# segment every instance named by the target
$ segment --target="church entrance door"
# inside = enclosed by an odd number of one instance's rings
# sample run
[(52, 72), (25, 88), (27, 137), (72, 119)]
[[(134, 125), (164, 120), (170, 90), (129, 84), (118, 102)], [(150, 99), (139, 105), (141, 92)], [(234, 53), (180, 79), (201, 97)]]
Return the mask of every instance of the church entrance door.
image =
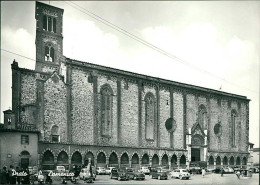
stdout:
[(198, 161), (200, 161), (200, 148), (191, 148), (191, 162)]

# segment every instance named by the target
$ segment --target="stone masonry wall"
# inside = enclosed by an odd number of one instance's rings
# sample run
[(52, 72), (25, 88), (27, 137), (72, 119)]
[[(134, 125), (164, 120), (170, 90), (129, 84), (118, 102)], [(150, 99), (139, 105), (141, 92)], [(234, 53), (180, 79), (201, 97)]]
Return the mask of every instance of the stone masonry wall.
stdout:
[[(160, 137), (160, 147), (170, 147), (170, 134), (167, 130), (165, 126), (165, 123), (168, 118), (170, 118), (170, 92), (166, 90), (160, 90), (160, 125), (159, 129)], [(168, 101), (168, 106), (167, 104)]]
[(66, 87), (63, 81), (55, 73), (45, 82), (44, 87), (44, 109), (45, 107), (44, 114), (44, 140), (50, 140), (52, 126), (57, 125), (59, 128), (60, 141), (67, 141), (67, 98), (66, 100), (67, 92)]
[(36, 79), (34, 75), (32, 74), (23, 74), (22, 72), (21, 77), (21, 105), (34, 104), (36, 101)]
[(183, 149), (183, 123), (183, 98), (182, 94), (178, 92), (174, 92), (173, 95), (173, 101), (174, 119), (176, 122), (177, 126), (175, 132), (173, 134), (173, 138), (174, 142), (173, 144), (174, 148), (179, 149)]
[(121, 144), (124, 146), (137, 146), (138, 144), (138, 87), (136, 83), (134, 83), (122, 81), (121, 90), (121, 97), (122, 95), (121, 102), (122, 100), (121, 111), (122, 116), (121, 123)]
[[(218, 104), (217, 99), (210, 99), (210, 111), (211, 109), (210, 113), (209, 111), (211, 120), (210, 118), (209, 128), (209, 132), (208, 132), (210, 140), (209, 147), (209, 149), (214, 150), (220, 150), (221, 144), (220, 146), (221, 137), (219, 137), (215, 134), (214, 133), (214, 126), (221, 120), (218, 120), (220, 116), (221, 118), (221, 111), (220, 113), (221, 108)], [(221, 124), (222, 126), (222, 123)]]
[(94, 115), (93, 106), (93, 84), (88, 82), (88, 77), (90, 74), (81, 70), (75, 69), (73, 69), (72, 72), (71, 76), (72, 80), (71, 101), (72, 109), (71, 113), (72, 125), (72, 141), (76, 143), (94, 144), (93, 143), (93, 113)]

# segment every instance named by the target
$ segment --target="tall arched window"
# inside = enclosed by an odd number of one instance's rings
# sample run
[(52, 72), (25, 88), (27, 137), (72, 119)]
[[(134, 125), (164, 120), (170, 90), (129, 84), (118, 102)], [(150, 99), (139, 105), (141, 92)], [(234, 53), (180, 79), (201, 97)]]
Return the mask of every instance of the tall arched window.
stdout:
[(155, 116), (155, 99), (153, 94), (149, 92), (149, 93), (146, 94), (145, 99), (145, 129), (146, 139), (154, 139), (154, 132)]
[(56, 18), (53, 18), (53, 32), (56, 33)]
[(52, 48), (50, 44), (47, 46), (45, 46), (45, 61), (50, 62), (54, 62), (54, 58), (55, 52), (53, 46)]
[(43, 29), (46, 30), (47, 30), (47, 16), (45, 14), (43, 17)]
[(234, 146), (235, 146), (235, 130), (236, 120), (237, 114), (235, 110), (232, 110), (231, 113), (231, 145)]
[(205, 127), (206, 127), (206, 123), (207, 115), (206, 108), (202, 103), (199, 107), (198, 121), (202, 129)]
[(107, 84), (106, 84), (101, 87), (100, 95), (101, 93), (101, 135), (104, 136), (109, 136), (111, 135), (110, 130), (111, 130), (112, 118), (112, 97), (113, 93), (111, 87)]
[(48, 31), (52, 31), (52, 18), (50, 17), (48, 17)]

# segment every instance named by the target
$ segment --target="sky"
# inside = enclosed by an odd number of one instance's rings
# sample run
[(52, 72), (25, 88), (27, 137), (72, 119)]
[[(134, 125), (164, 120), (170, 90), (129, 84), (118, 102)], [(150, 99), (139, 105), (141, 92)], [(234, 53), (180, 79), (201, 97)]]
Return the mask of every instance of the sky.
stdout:
[[(245, 96), (250, 100), (250, 116), (249, 141), (255, 144), (255, 147), (259, 147), (259, 88), (260, 12), (260, 1), (144, 1), (75, 1), (71, 2), (67, 1), (50, 1), (50, 5), (64, 9), (63, 26), (63, 53), (66, 57), (128, 71), (213, 89)], [(13, 2), (1, 1), (1, 48), (30, 58), (35, 59), (35, 36), (36, 32), (35, 9), (35, 2), (31, 1)], [(1, 122), (3, 122), (3, 111), (11, 107), (11, 64), (14, 59), (19, 62), (19, 67), (31, 69), (35, 69), (35, 61), (24, 58), (1, 50)], [(176, 60), (154, 50), (87, 15), (85, 11), (90, 11), (117, 26), (167, 52), (181, 60)], [(76, 4), (84, 9), (74, 8)], [(48, 4), (49, 0), (43, 2)]]

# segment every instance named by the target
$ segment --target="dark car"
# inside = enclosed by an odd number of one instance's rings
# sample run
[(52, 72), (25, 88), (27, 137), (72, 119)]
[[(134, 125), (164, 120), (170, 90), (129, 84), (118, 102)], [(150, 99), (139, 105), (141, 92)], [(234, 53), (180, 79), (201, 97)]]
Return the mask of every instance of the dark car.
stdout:
[(152, 178), (155, 178), (160, 180), (165, 179), (167, 180), (168, 178), (167, 171), (160, 169), (155, 169), (157, 170), (153, 170), (151, 173)]
[(129, 178), (126, 174), (126, 172), (124, 170), (120, 169), (119, 170), (115, 168), (114, 167), (111, 171), (111, 176), (110, 174), (111, 179), (116, 178), (118, 180), (128, 180)]
[(141, 172), (136, 171), (138, 170), (134, 170), (131, 168), (127, 168), (125, 169), (126, 175), (127, 175), (129, 179), (140, 180), (144, 180), (145, 178), (145, 174)]

